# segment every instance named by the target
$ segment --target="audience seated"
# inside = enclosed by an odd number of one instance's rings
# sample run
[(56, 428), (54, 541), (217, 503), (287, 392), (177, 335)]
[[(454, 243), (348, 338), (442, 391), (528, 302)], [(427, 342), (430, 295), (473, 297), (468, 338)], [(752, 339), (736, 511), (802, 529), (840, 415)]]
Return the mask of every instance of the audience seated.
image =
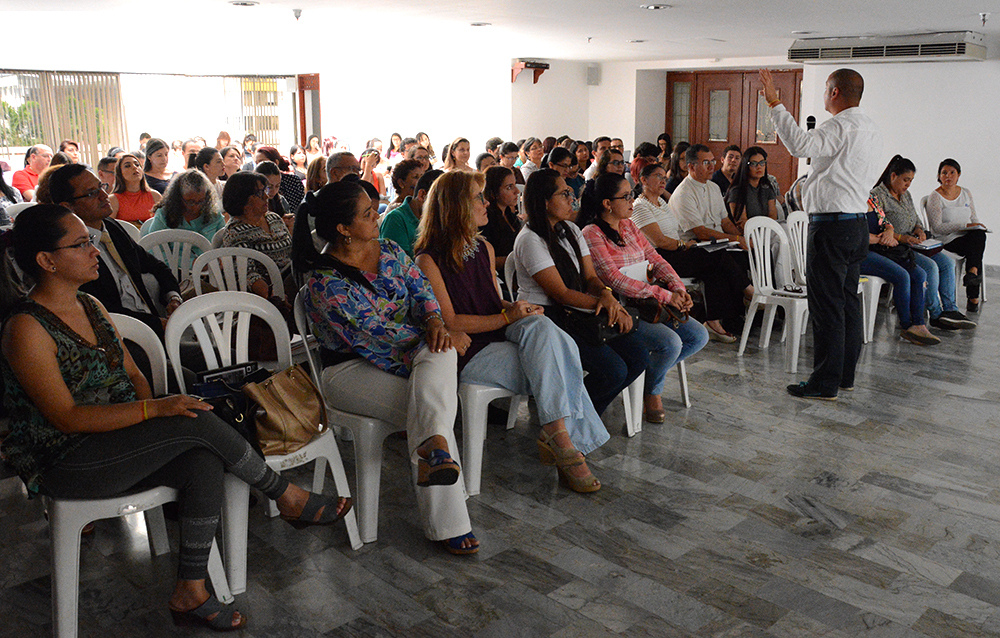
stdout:
[(594, 179), (597, 175), (597, 165), (603, 154), (610, 148), (611, 140), (608, 136), (598, 136), (593, 142), (593, 146), (591, 156), (592, 161), (588, 169), (585, 170), (584, 175), (586, 180)]
[(317, 158), (323, 157), (323, 153), (320, 144), (320, 138), (316, 135), (310, 135), (307, 140), (305, 149), (307, 164), (311, 165)]
[(381, 199), (386, 192), (386, 188), (383, 174), (377, 171), (381, 159), (381, 155), (379, 149), (372, 147), (368, 147), (361, 155), (360, 161), (361, 171), (360, 181), (369, 182), (375, 187), (379, 197), (376, 199)]
[(967, 295), (967, 311), (976, 313), (979, 309), (979, 295), (983, 277), (983, 256), (985, 249), (987, 230), (977, 216), (971, 192), (957, 183), (961, 174), (961, 167), (955, 159), (947, 158), (940, 163), (937, 178), (940, 186), (927, 197), (926, 212), (930, 229), (943, 244), (945, 249), (965, 258), (965, 275), (963, 281)]
[(121, 221), (140, 225), (151, 217), (153, 208), (161, 201), (161, 194), (148, 187), (142, 168), (142, 163), (135, 155), (125, 154), (117, 162), (114, 179), (115, 189), (109, 197), (109, 201), (112, 211), (112, 217)]
[(869, 251), (860, 266), (860, 274), (880, 277), (892, 284), (894, 305), (898, 314), (902, 338), (915, 344), (923, 346), (940, 344), (940, 339), (929, 332), (925, 324), (925, 298), (926, 276), (923, 270), (916, 265), (912, 249), (909, 245), (896, 240), (893, 226), (887, 222), (880, 204), (874, 197), (868, 200)]
[(712, 339), (726, 343), (735, 343), (736, 337), (732, 332), (737, 327), (744, 312), (744, 300), (752, 297), (753, 289), (745, 268), (738, 265), (729, 251), (722, 250), (711, 252), (696, 247), (694, 239), (684, 241), (680, 239), (680, 230), (676, 217), (663, 197), (666, 175), (662, 167), (650, 164), (640, 173), (640, 183), (644, 192), (634, 201), (632, 221), (681, 277), (694, 277), (702, 283), (706, 309), (706, 326)]
[(555, 148), (549, 153), (548, 160), (548, 168), (555, 170), (573, 190), (575, 199), (574, 206), (575, 211), (579, 209), (579, 199), (582, 195), (583, 189), (585, 185), (585, 180), (579, 173), (577, 160), (569, 150), (561, 146)]
[[(333, 524), (352, 507), (349, 499), (336, 500), (301, 490), (271, 470), (236, 430), (212, 413), (201, 399), (180, 394), (154, 399), (148, 383), (126, 349), (104, 306), (80, 288), (99, 277), (100, 259), (90, 228), (63, 206), (39, 205), (19, 215), (13, 230), (17, 265), (36, 282), (27, 298), (3, 298), (3, 374), (7, 404), (11, 406), (10, 433), (4, 438), (2, 451), (6, 462), (18, 472), (29, 492), (56, 498), (89, 499), (109, 497), (161, 485), (179, 489), (179, 565), (175, 587), (167, 603), (176, 624), (196, 624), (227, 631), (244, 627), (248, 617), (233, 608), (224, 608), (206, 588), (207, 566), (223, 503), (223, 472), (229, 472), (276, 501), (282, 517), (296, 526)], [(96, 176), (74, 171), (71, 182), (87, 176), (87, 192), (99, 194), (86, 200), (108, 206)], [(53, 192), (63, 197), (63, 179), (53, 184)], [(83, 165), (72, 164), (59, 170), (85, 169)]]
[(48, 167), (51, 162), (53, 155), (51, 148), (42, 144), (30, 147), (25, 153), (24, 169), (17, 171), (13, 174), (11, 185), (19, 191), (24, 201), (32, 201), (38, 182), (39, 176), (44, 169)]
[(430, 189), (420, 225), (417, 264), (430, 282), (458, 354), (459, 377), (462, 382), (503, 388), (521, 395), (534, 395), (542, 428), (537, 444), (544, 464), (557, 466), (561, 482), (576, 492), (592, 492), (600, 489), (600, 484), (587, 467), (583, 456), (611, 438), (584, 389), (579, 353), (573, 340), (546, 317), (541, 306), (521, 301), (513, 303), (502, 301), (496, 280), (492, 246), (478, 235), (478, 227), (488, 221), (483, 196), (484, 176), (456, 171), (441, 176)]
[(313, 192), (317, 191), (326, 185), (328, 178), (326, 170), (326, 158), (321, 156), (314, 159), (309, 165), (307, 171), (305, 188), (306, 192)]
[(415, 193), (415, 188), (418, 181), (425, 171), (423, 164), (417, 160), (408, 159), (398, 162), (393, 168), (391, 179), (392, 184), (396, 194), (395, 199), (387, 206), (386, 214), (390, 213), (396, 208), (403, 204), (407, 197), (412, 197)]
[[(767, 171), (767, 153), (762, 148), (754, 146), (749, 148), (737, 161), (738, 169), (734, 176), (725, 197), (729, 212), (729, 218), (735, 225), (742, 236), (748, 218), (765, 216), (778, 220), (776, 201), (777, 195), (773, 189)], [(734, 152), (728, 151), (727, 158)], [(727, 175), (722, 176), (729, 179)]]
[(19, 191), (15, 188), (11, 186), (0, 176), (0, 226), (6, 226), (10, 224), (11, 220), (5, 211), (7, 207), (18, 203), (22, 203), (23, 199)]
[(543, 156), (545, 154), (542, 141), (534, 137), (529, 137), (521, 146), (525, 156), (525, 162), (521, 165), (520, 170), (524, 179), (527, 180), (529, 176), (540, 168)]
[(524, 179), (523, 175), (519, 169), (515, 168), (515, 164), (518, 159), (518, 146), (512, 142), (505, 142), (501, 148), (499, 160), (499, 165), (512, 170), (515, 174), (515, 184), (524, 185)]
[(497, 165), (497, 161), (494, 155), (488, 152), (486, 153), (482, 153), (476, 158), (475, 165), (475, 170), (478, 172), (484, 173), (489, 167)]
[(437, 163), (438, 159), (435, 152), (428, 135), (424, 132), (419, 132), (414, 136), (419, 146), (425, 149), (428, 154), (428, 160), (430, 164), (429, 168)]
[(220, 179), (225, 173), (224, 163), (220, 151), (212, 147), (205, 147), (196, 154), (193, 160), (191, 167), (200, 171), (206, 176), (221, 198), (225, 182)]
[(716, 162), (712, 153), (707, 146), (697, 144), (687, 148), (686, 155), (689, 173), (673, 193), (668, 204), (677, 219), (680, 230), (680, 239), (702, 241), (720, 239), (739, 241), (741, 247), (746, 249), (746, 243), (739, 230), (729, 217), (727, 208), (718, 185), (709, 180)]
[(504, 142), (502, 138), (494, 136), (487, 140), (485, 147), (485, 151), (494, 157), (494, 158), (498, 163), (499, 161), (501, 153), (501, 149), (504, 144)]
[(672, 194), (683, 180), (688, 174), (688, 168), (686, 156), (686, 152), (691, 144), (682, 141), (676, 146), (671, 154), (667, 171), (668, 180), (665, 186), (664, 199), (668, 201)]
[(60, 142), (59, 151), (63, 153), (67, 156), (68, 160), (66, 163), (80, 163), (81, 158), (79, 149), (79, 145), (75, 140), (65, 139)]
[(307, 168), (306, 156), (304, 148), (294, 144), (290, 147), (289, 156), (292, 171), (299, 180), (301, 181), (306, 179)]
[[(613, 399), (649, 366), (649, 352), (641, 336), (633, 331), (632, 318), (595, 273), (587, 245), (578, 227), (569, 220), (576, 216), (572, 208), (573, 191), (553, 169), (542, 169), (529, 176), (524, 194), (528, 220), (515, 241), (513, 254), (516, 260), (518, 300), (545, 307), (547, 315), (574, 338), (579, 348), (582, 366), (588, 373), (584, 383), (598, 414), (602, 414)], [(609, 326), (616, 326), (621, 334), (603, 345), (596, 345), (568, 327), (566, 306), (592, 312), (607, 320)]]
[(168, 167), (171, 155), (170, 148), (164, 140), (157, 138), (152, 138), (147, 143), (145, 153), (144, 171), (148, 186), (162, 195), (165, 190), (173, 173)]
[(669, 164), (670, 158), (673, 151), (673, 144), (671, 136), (665, 132), (657, 136), (657, 145), (659, 149), (658, 156), (658, 162), (665, 167)]
[(448, 149), (445, 154), (443, 169), (447, 172), (455, 170), (470, 172), (475, 171), (468, 163), (471, 156), (470, 145), (469, 141), (463, 137), (459, 137), (449, 144)]
[(732, 144), (724, 148), (721, 167), (712, 174), (711, 180), (718, 185), (723, 196), (725, 197), (732, 183), (739, 168), (742, 155), (739, 145)]
[[(927, 236), (915, 209), (908, 189), (915, 174), (915, 167), (911, 161), (896, 154), (888, 164), (871, 192), (871, 196), (884, 210), (887, 221), (894, 227), (896, 241), (915, 246), (926, 240)], [(914, 254), (917, 266), (925, 271), (927, 282), (926, 305), (931, 317), (929, 325), (944, 330), (950, 330), (974, 328), (976, 324), (958, 310), (955, 297), (955, 261), (943, 251), (930, 256), (926, 255), (915, 249)]]
[[(171, 182), (155, 210), (153, 220), (146, 230), (147, 234), (161, 230), (170, 229), (188, 230), (199, 233), (211, 242), (217, 232), (225, 226), (225, 220), (222, 214), (221, 199), (204, 174), (198, 170), (192, 169), (178, 174)], [(200, 251), (194, 248), (195, 256)]]
[[(632, 192), (625, 177), (612, 173), (597, 177), (592, 193), (585, 197), (578, 221), (588, 245), (594, 268), (601, 281), (628, 304), (634, 300), (653, 299), (662, 307), (670, 306), (680, 313), (686, 313), (694, 306), (691, 298), (673, 268), (657, 252), (632, 221)], [(677, 363), (703, 348), (709, 338), (706, 328), (694, 320), (649, 323), (640, 318), (635, 331), (650, 352), (644, 382), (644, 419), (653, 423), (662, 423), (665, 419), (661, 396), (666, 372)], [(652, 285), (627, 276), (619, 269), (648, 260), (648, 274), (661, 285)]]
[[(429, 283), (409, 257), (392, 241), (378, 240), (377, 201), (372, 201), (358, 184), (347, 181), (327, 185), (317, 193), (309, 195), (297, 215), (295, 249), (296, 271), (311, 272), (305, 304), (322, 351), (324, 396), (337, 409), (382, 419), (405, 429), (419, 509), (427, 539), (441, 542), (447, 551), (457, 554), (474, 554), (480, 547), (472, 532), (459, 467), (449, 452), (456, 447), (453, 428), (457, 410), (457, 354)], [(317, 235), (327, 243), (323, 254), (317, 254), (305, 217), (313, 217)]]
[(659, 155), (660, 151), (659, 147), (647, 142), (638, 144), (635, 150), (633, 159), (630, 164), (629, 169), (630, 175), (632, 180), (635, 184), (639, 184), (639, 175), (644, 167), (650, 164), (659, 163)]
[[(241, 247), (256, 250), (270, 257), (281, 271), (283, 277), (290, 273), (292, 239), (284, 221), (276, 213), (268, 211), (267, 180), (263, 174), (240, 172), (228, 180), (223, 197), (223, 207), (230, 216), (223, 241), (223, 247)], [(273, 284), (266, 270), (259, 262), (251, 261), (248, 272), (248, 290), (266, 298), (271, 298)], [(285, 286), (286, 294), (295, 295), (294, 286)]]
[(414, 245), (416, 240), (418, 224), (427, 195), (434, 181), (444, 173), (439, 170), (432, 170), (424, 173), (419, 179), (414, 187), (414, 194), (405, 198), (402, 204), (386, 215), (382, 221), (379, 231), (379, 237), (383, 240), (392, 240), (409, 256), (414, 255)]
[[(132, 316), (146, 323), (162, 338), (166, 320), (181, 303), (179, 284), (169, 267), (134, 242), (119, 221), (110, 218), (112, 210), (108, 198), (97, 177), (80, 164), (71, 164), (57, 168), (48, 182), (52, 200), (70, 209), (88, 227), (91, 240), (99, 250), (97, 277), (81, 284), (81, 291), (96, 297), (108, 311)], [(158, 283), (161, 303), (165, 309), (166, 318), (159, 315), (153, 299), (143, 281), (143, 274), (152, 274)]]
[[(117, 159), (113, 157), (103, 157), (98, 161), (97, 170), (97, 174), (102, 186), (104, 186), (107, 192), (112, 193), (116, 184), (115, 176), (116, 172)], [(142, 166), (142, 160), (139, 166), (141, 172)]]
[[(272, 146), (261, 146), (256, 150), (255, 161), (256, 166), (266, 161), (273, 162), (279, 170), (280, 182), (279, 191), (287, 205), (287, 212), (292, 214), (296, 211), (304, 196), (304, 187), (301, 178), (295, 175), (289, 162)], [(272, 197), (278, 193), (271, 193)]]
[(432, 164), (428, 150), (418, 145), (413, 145), (410, 149), (406, 151), (406, 159), (413, 159), (421, 162), (425, 172), (431, 169)]
[(243, 162), (243, 153), (240, 147), (236, 145), (232, 145), (224, 147), (220, 152), (223, 162), (223, 174), (218, 178), (223, 182), (233, 175), (241, 170)]
[(267, 182), (266, 191), (268, 199), (268, 210), (282, 218), (291, 233), (294, 216), (287, 201), (281, 191), (282, 174), (277, 165), (268, 160), (257, 162), (253, 172), (264, 176)]
[(360, 178), (362, 171), (361, 165), (356, 157), (351, 153), (347, 151), (339, 151), (331, 154), (327, 159), (326, 164), (326, 169), (328, 176), (328, 183), (333, 183), (341, 180), (350, 175)]
[(497, 275), (504, 278), (504, 265), (508, 256), (512, 252), (515, 239), (522, 226), (522, 222), (516, 213), (520, 192), (517, 188), (515, 175), (519, 172), (502, 166), (493, 166), (486, 171), (483, 193), (487, 203), (487, 224), (479, 229), (492, 248), (495, 256), (495, 267)]

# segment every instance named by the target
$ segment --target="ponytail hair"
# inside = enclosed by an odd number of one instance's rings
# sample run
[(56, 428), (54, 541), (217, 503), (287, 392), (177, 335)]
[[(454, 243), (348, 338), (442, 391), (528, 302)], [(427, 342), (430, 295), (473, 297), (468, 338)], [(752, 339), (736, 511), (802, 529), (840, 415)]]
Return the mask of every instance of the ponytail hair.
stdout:
[(302, 274), (319, 269), (332, 269), (365, 288), (373, 290), (372, 285), (361, 271), (317, 250), (313, 241), (309, 220), (313, 217), (317, 236), (326, 242), (333, 243), (343, 240), (336, 228), (339, 224), (350, 225), (357, 215), (358, 200), (365, 192), (357, 182), (344, 180), (328, 184), (318, 191), (308, 193), (295, 214), (292, 242), (292, 260), (295, 271)]
[(881, 184), (888, 188), (891, 180), (891, 175), (901, 175), (910, 172), (916, 172), (916, 168), (912, 161), (897, 154), (891, 159), (876, 183), (873, 188)]
[(580, 212), (577, 218), (577, 223), (581, 228), (592, 223), (596, 225), (605, 235), (609, 239), (617, 245), (622, 245), (623, 241), (621, 235), (601, 217), (604, 210), (603, 201), (614, 198), (622, 183), (627, 181), (624, 177), (616, 173), (605, 173), (595, 178), (593, 188), (585, 192), (581, 206)]

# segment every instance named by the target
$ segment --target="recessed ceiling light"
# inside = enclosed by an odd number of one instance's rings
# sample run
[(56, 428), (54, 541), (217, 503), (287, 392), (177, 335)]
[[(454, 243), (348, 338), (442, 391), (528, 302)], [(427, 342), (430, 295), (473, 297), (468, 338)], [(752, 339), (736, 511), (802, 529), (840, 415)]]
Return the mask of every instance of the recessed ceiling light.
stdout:
[(483, 27), (492, 26), (492, 24), (488, 22), (474, 22), (469, 24), (471, 25), (469, 26), (476, 27)]
[(250, 7), (259, 5), (259, 2), (256, 0), (230, 0), (230, 4), (234, 6), (245, 7)]
[(641, 9), (650, 10), (650, 11), (671, 9), (674, 6), (667, 4), (645, 4), (640, 6)]
[(644, 43), (648, 41), (644, 39), (643, 39), (630, 39), (625, 42), (630, 43)]
[(792, 30), (791, 35), (811, 35), (816, 33), (815, 31), (797, 30), (798, 31), (793, 31)]

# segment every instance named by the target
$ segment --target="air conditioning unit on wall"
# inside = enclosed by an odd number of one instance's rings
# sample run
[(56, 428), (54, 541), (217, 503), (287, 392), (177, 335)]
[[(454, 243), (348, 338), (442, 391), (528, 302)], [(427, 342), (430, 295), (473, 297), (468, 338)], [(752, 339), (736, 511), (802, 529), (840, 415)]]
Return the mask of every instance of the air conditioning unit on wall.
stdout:
[(795, 41), (788, 51), (788, 60), (805, 64), (838, 64), (846, 62), (907, 62), (930, 61), (981, 61), (985, 59), (987, 51), (983, 34), (967, 31), (960, 31), (891, 36), (874, 36), (802, 39)]

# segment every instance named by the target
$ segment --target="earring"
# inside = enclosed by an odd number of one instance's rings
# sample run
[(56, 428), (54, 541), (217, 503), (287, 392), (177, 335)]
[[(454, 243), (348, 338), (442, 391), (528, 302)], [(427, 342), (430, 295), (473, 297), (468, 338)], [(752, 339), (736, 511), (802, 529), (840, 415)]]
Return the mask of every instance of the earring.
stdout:
[(352, 237), (348, 235), (346, 236), (345, 237), (345, 244), (347, 245), (351, 245), (352, 241)]
[(55, 266), (54, 265), (51, 269), (52, 272), (56, 272), (56, 270), (57, 270)]

